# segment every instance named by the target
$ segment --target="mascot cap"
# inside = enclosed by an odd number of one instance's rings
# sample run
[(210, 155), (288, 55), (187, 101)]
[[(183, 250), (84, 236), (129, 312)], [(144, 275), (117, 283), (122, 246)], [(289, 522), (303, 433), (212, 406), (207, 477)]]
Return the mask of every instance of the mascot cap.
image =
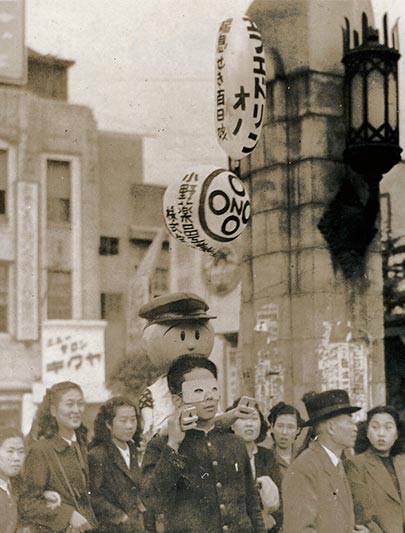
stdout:
[(193, 293), (178, 292), (161, 296), (154, 299), (142, 306), (139, 311), (139, 316), (147, 320), (151, 323), (175, 322), (180, 321), (205, 320), (211, 319), (217, 317), (206, 314), (209, 307), (203, 298)]

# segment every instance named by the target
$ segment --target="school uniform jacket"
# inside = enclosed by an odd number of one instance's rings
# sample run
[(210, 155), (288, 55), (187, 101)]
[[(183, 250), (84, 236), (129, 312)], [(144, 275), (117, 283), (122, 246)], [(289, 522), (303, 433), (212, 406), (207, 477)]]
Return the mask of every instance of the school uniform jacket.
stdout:
[(215, 427), (207, 434), (198, 430), (187, 430), (177, 453), (167, 445), (167, 437), (157, 435), (150, 440), (146, 449), (142, 467), (142, 499), (147, 509), (157, 514), (163, 513), (165, 517), (165, 531), (172, 533), (219, 533), (225, 531), (232, 533), (265, 533), (257, 490), (255, 486), (249, 460), (244, 442), (238, 437)]
[[(75, 510), (81, 513), (93, 527), (97, 530), (97, 522), (90, 503), (89, 494), (89, 475), (86, 446), (78, 440), (81, 454), (80, 461), (74, 448), (58, 435), (50, 439), (44, 439), (34, 442), (27, 455), (24, 470), (24, 484), (19, 501), (19, 513), (24, 524), (31, 524), (31, 532), (57, 532), (66, 531), (72, 514)], [(53, 510), (48, 509), (43, 494), (45, 490), (51, 490), (59, 493), (62, 500), (61, 506)], [(73, 497), (60, 467), (59, 461), (61, 465), (73, 491)]]
[[(90, 482), (91, 498), (93, 508), (100, 525), (100, 531), (111, 533), (129, 532), (134, 533), (139, 533), (144, 531), (143, 527), (142, 506), (140, 498), (140, 469), (137, 462), (136, 446), (133, 442), (129, 442), (130, 458), (130, 467), (129, 469), (115, 443), (110, 441), (99, 445), (90, 450), (89, 455)], [(119, 524), (124, 515), (128, 515), (129, 519), (125, 523)]]
[(394, 457), (393, 462), (400, 489), (399, 493), (389, 473), (374, 450), (370, 449), (365, 452), (348, 460), (346, 466), (348, 477), (351, 485), (355, 508), (356, 520), (360, 520), (367, 525), (371, 533), (403, 533), (405, 520), (405, 454)]
[(343, 464), (340, 469), (334, 465), (326, 452), (318, 442), (311, 442), (308, 448), (293, 461), (289, 467), (282, 483), (283, 507), (283, 533), (352, 533), (355, 526), (353, 508), (353, 502), (348, 481), (343, 469)]

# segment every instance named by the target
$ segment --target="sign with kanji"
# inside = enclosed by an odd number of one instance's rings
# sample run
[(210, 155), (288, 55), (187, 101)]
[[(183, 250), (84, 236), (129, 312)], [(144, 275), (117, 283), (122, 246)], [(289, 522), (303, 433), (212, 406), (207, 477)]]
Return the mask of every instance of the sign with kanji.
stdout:
[(256, 24), (247, 17), (228, 19), (222, 22), (219, 29), (216, 46), (215, 109), (216, 130), (218, 142), (229, 157), (234, 160), (239, 160), (248, 155), (254, 150), (260, 135), (265, 113), (266, 87), (266, 76), (264, 50), (262, 39)]
[(47, 386), (61, 381), (70, 380), (82, 385), (105, 382), (105, 356), (104, 339), (105, 321), (50, 320), (43, 323), (41, 340), (42, 352), (42, 380)]
[(234, 174), (228, 170), (207, 166), (202, 166), (185, 173), (183, 177), (172, 182), (166, 190), (163, 201), (164, 217), (167, 228), (172, 236), (186, 245), (205, 251), (214, 255), (225, 244), (234, 240), (243, 232), (250, 218), (250, 201), (248, 193), (242, 181)]
[(27, 76), (27, 56), (25, 44), (25, 4), (24, 0), (0, 0), (0, 82), (11, 84), (25, 84)]

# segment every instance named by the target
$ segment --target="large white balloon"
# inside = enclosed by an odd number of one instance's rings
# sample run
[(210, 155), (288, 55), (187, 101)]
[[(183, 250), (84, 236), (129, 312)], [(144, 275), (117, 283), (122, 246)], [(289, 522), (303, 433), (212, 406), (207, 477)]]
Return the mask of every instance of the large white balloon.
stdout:
[(171, 235), (181, 242), (192, 247), (214, 254), (226, 243), (233, 241), (243, 232), (250, 218), (250, 201), (248, 193), (243, 183), (235, 174), (228, 170), (209, 166), (202, 166), (188, 172), (182, 177), (172, 182), (165, 191), (163, 203), (165, 223)]
[(216, 53), (216, 127), (219, 144), (231, 159), (239, 160), (246, 156), (254, 150), (259, 138), (264, 118), (266, 94), (266, 77), (264, 52), (262, 39), (255, 23), (247, 17), (228, 19), (222, 22), (218, 34)]

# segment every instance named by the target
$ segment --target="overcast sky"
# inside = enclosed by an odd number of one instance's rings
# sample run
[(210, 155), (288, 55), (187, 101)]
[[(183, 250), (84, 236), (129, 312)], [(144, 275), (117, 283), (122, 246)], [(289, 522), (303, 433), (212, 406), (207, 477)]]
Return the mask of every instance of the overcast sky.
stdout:
[[(166, 183), (179, 172), (202, 160), (218, 165), (225, 164), (226, 158), (216, 142), (214, 126), (214, 71), (215, 39), (220, 22), (225, 18), (242, 15), (252, 0), (26, 0), (27, 45), (42, 53), (48, 53), (76, 61), (75, 66), (70, 69), (69, 96), (71, 102), (88, 105), (93, 109), (100, 129), (148, 134), (146, 174), (149, 181)], [(401, 12), (405, 19), (405, 10), (403, 0), (375, 0), (378, 21), (384, 10), (389, 9), (391, 24)]]

